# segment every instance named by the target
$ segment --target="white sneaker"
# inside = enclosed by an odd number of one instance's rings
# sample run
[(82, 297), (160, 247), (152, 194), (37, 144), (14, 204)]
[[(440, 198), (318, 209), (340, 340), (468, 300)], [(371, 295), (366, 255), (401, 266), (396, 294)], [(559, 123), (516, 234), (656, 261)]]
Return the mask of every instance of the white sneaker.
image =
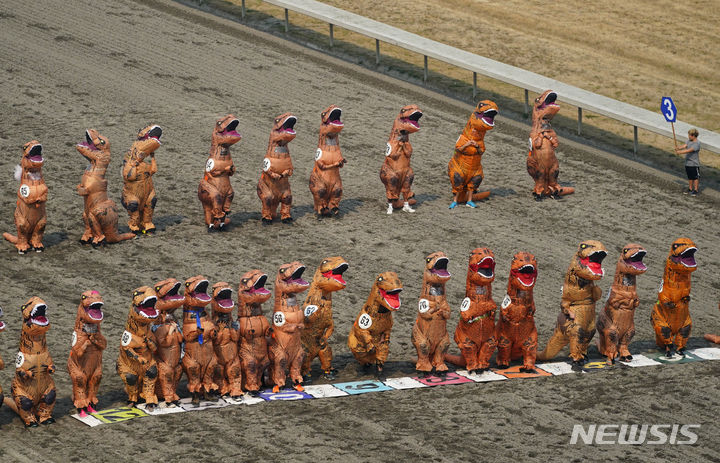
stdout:
[(393, 207), (392, 203), (388, 203), (388, 205), (386, 213), (389, 215), (391, 215), (393, 212)]
[(404, 204), (402, 210), (406, 212), (415, 212), (415, 209), (411, 208), (408, 202), (404, 202)]

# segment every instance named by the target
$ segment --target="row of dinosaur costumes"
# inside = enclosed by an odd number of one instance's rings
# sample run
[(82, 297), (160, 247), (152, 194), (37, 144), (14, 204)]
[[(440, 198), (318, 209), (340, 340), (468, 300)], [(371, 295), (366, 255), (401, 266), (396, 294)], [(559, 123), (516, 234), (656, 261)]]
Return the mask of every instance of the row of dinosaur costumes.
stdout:
[[(84, 141), (76, 145), (76, 150), (90, 162), (76, 190), (84, 199), (83, 218), (85, 229), (80, 242), (98, 245), (131, 239), (138, 233), (154, 233), (153, 214), (157, 199), (152, 177), (158, 171), (154, 153), (161, 145), (162, 129), (155, 124), (141, 129), (123, 161), (122, 175), (124, 184), (121, 203), (128, 213), (130, 233), (119, 233), (117, 206), (108, 196), (106, 174), (111, 158), (109, 140), (94, 129), (86, 129)], [(230, 179), (236, 171), (229, 148), (242, 139), (237, 130), (239, 120), (231, 114), (218, 120), (212, 132), (210, 152), (198, 190), (198, 196), (204, 211), (204, 219), (209, 230), (221, 230), (228, 224), (234, 193)], [(484, 138), (486, 131), (491, 130), (498, 111), (495, 102), (485, 100), (478, 103), (456, 143), (453, 156), (448, 165), (448, 173), (454, 196), (450, 208), (463, 204), (476, 208), (475, 201), (487, 198), (490, 193), (478, 191), (484, 177), (481, 160), (485, 151)], [(41, 143), (34, 139), (23, 146), (23, 155), (15, 177), (19, 182), (15, 220), (17, 235), (2, 234), (22, 254), (33, 249), (40, 253), (44, 248), (42, 240), (46, 222), (45, 205), (49, 192), (42, 175), (43, 160)], [(295, 137), (296, 115), (287, 112), (275, 118), (256, 191), (261, 201), (263, 223), (272, 224), (279, 206), (281, 222), (291, 223), (292, 195), (289, 180), (294, 170), (288, 145)], [(416, 202), (412, 188), (414, 173), (410, 163), (412, 152), (409, 135), (420, 130), (419, 121), (423, 114), (417, 105), (409, 105), (402, 108), (393, 123), (380, 173), (386, 192), (388, 215), (398, 208), (411, 213)], [(314, 200), (314, 210), (320, 217), (338, 215), (343, 189), (339, 170), (347, 163), (340, 150), (339, 135), (344, 126), (339, 107), (333, 105), (322, 111), (318, 145), (309, 184)], [(534, 196), (538, 199), (572, 193), (574, 189), (558, 186), (557, 136), (549, 122), (559, 109), (556, 93), (548, 90), (537, 98), (533, 107), (529, 155), (527, 161), (528, 171), (535, 181)]]
[[(232, 286), (224, 281), (211, 286), (203, 276), (195, 276), (182, 283), (172, 278), (134, 289), (116, 366), (131, 405), (144, 401), (148, 407), (156, 406), (160, 397), (171, 407), (178, 404), (177, 386), (184, 371), (193, 403), (199, 403), (200, 396), (256, 394), (264, 382), (278, 392), (289, 377), (295, 389), (303, 391), (303, 381), (310, 381), (311, 362), (318, 357), (325, 378), (335, 378), (329, 341), (333, 331), (332, 294), (347, 287), (343, 275), (349, 264), (338, 256), (323, 259), (310, 284), (302, 278), (305, 268), (299, 261), (281, 265), (275, 279), (273, 312), (269, 322), (261, 307), (272, 295), (265, 287), (268, 276), (258, 269), (242, 275), (237, 295), (237, 319), (231, 318), (235, 305)], [(426, 256), (416, 320), (411, 337), (417, 352), (416, 368), (420, 373), (444, 375), (449, 362), (476, 372), (486, 371), (497, 348), (496, 365), (501, 368), (520, 358), (523, 371), (533, 372), (536, 360), (551, 360), (568, 343), (573, 366), (582, 366), (587, 360), (588, 346), (597, 330), (599, 352), (611, 363), (633, 359), (628, 347), (635, 333), (634, 312), (639, 303), (635, 278), (647, 270), (643, 260), (647, 251), (638, 244), (626, 244), (618, 258), (614, 280), (602, 310), (596, 317), (595, 306), (602, 292), (594, 283), (604, 276), (602, 263), (608, 252), (599, 241), (583, 241), (572, 259), (565, 277), (557, 323), (545, 349), (539, 353), (533, 292), (538, 272), (534, 255), (519, 251), (512, 259), (507, 289), (499, 310), (491, 295), (495, 276), (495, 256), (488, 247), (471, 251), (467, 270), (465, 298), (460, 305), (460, 318), (453, 336), (461, 355), (447, 354), (450, 343), (447, 321), (451, 314), (444, 287), (451, 277), (448, 268), (449, 258), (440, 251)], [(4, 401), (19, 414), (27, 426), (51, 422), (56, 393), (52, 375), (56, 369), (48, 351), (45, 335), (48, 330), (47, 303), (34, 296), (21, 306), (23, 322), (11, 397)], [(663, 280), (651, 316), (657, 344), (669, 356), (684, 353), (692, 325), (689, 310), (691, 273), (696, 270), (695, 245), (688, 237), (674, 240), (665, 264)], [(395, 272), (383, 272), (376, 277), (369, 296), (353, 324), (346, 344), (363, 368), (374, 368), (377, 378), (384, 379), (394, 312), (400, 308), (403, 285)], [(73, 401), (81, 416), (94, 412), (102, 373), (102, 354), (108, 343), (99, 328), (103, 319), (103, 299), (97, 291), (85, 291), (81, 296), (67, 365), (73, 384)], [(304, 303), (300, 305), (298, 295), (308, 290)], [(706, 339), (719, 343), (720, 336), (706, 335)], [(182, 306), (182, 319), (174, 313)]]

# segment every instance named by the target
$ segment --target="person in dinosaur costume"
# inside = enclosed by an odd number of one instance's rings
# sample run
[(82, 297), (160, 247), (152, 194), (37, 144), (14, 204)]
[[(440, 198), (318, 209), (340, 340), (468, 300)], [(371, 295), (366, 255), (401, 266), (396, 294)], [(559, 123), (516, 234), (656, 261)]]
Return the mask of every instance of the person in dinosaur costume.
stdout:
[[(380, 178), (385, 186), (387, 202), (387, 214), (392, 214), (394, 209), (402, 207), (403, 211), (410, 212), (416, 212), (411, 206), (416, 204), (415, 196), (411, 189), (414, 178), (414, 172), (410, 165), (410, 160), (413, 150), (409, 140), (409, 135), (420, 130), (419, 120), (423, 114), (418, 105), (407, 105), (402, 108), (393, 123), (391, 131), (385, 152), (385, 159), (380, 171)], [(399, 199), (402, 194), (404, 202)]]
[(18, 354), (15, 361), (16, 373), (11, 385), (12, 400), (6, 397), (5, 403), (19, 415), (26, 427), (36, 427), (40, 424), (50, 424), (56, 422), (52, 415), (56, 399), (56, 391), (53, 375), (56, 369), (48, 350), (46, 339), (46, 334), (50, 327), (49, 321), (47, 317), (47, 303), (38, 297), (31, 297), (21, 308), (23, 322)]
[[(162, 128), (156, 125), (150, 125), (138, 131), (136, 139), (124, 159), (122, 171), (124, 185), (122, 192), (121, 203), (128, 212), (129, 218), (128, 225), (132, 233), (153, 233), (156, 229), (152, 221), (153, 214), (157, 199), (152, 179), (152, 177), (157, 171), (157, 164), (154, 153), (161, 145), (160, 139), (162, 135)], [(149, 164), (145, 161), (147, 157), (151, 158)]]
[(273, 391), (278, 393), (285, 385), (288, 372), (296, 390), (303, 391), (303, 379), (301, 371), (305, 355), (302, 345), (301, 337), (304, 326), (304, 314), (297, 301), (297, 294), (308, 289), (309, 283), (301, 278), (306, 268), (299, 262), (295, 261), (281, 266), (276, 277), (275, 286), (274, 309), (272, 319), (273, 327), (272, 342), (269, 349), (269, 355), (272, 366), (272, 380), (274, 384)]
[(109, 141), (96, 130), (88, 129), (85, 133), (85, 141), (76, 145), (77, 151), (90, 163), (81, 177), (81, 182), (77, 187), (78, 194), (84, 197), (84, 206), (83, 219), (85, 226), (85, 230), (80, 240), (81, 243), (86, 244), (90, 243), (95, 246), (101, 245), (105, 243), (114, 243), (135, 238), (134, 233), (118, 233), (117, 227), (118, 217), (116, 205), (108, 196), (106, 174), (111, 158)]
[(640, 244), (630, 243), (623, 248), (617, 263), (615, 276), (603, 309), (599, 312), (596, 323), (598, 334), (597, 345), (601, 355), (606, 356), (608, 364), (613, 364), (618, 355), (621, 361), (629, 361), (633, 358), (629, 350), (629, 344), (635, 334), (634, 314), (639, 302), (636, 286), (636, 276), (646, 272), (647, 268), (643, 261), (647, 252)]
[(267, 225), (272, 223), (278, 207), (280, 205), (280, 218), (283, 223), (291, 223), (293, 220), (291, 216), (292, 195), (290, 187), (289, 178), (293, 173), (293, 166), (289, 151), (288, 144), (295, 138), (296, 134), (294, 127), (297, 121), (296, 117), (289, 112), (276, 117), (273, 124), (265, 157), (263, 161), (262, 172), (257, 187), (257, 193), (261, 203), (262, 222)]
[(328, 379), (334, 379), (337, 372), (332, 366), (332, 350), (328, 342), (334, 330), (332, 303), (332, 293), (343, 289), (347, 286), (342, 274), (349, 268), (348, 264), (340, 255), (324, 259), (316, 270), (303, 306), (304, 320), (304, 327), (301, 338), (305, 356), (302, 368), (303, 377), (306, 382), (310, 380), (311, 363), (315, 358), (319, 358), (324, 377)]
[(154, 355), (158, 370), (158, 375), (155, 390), (157, 396), (165, 401), (167, 407), (177, 407), (180, 399), (177, 393), (177, 386), (183, 371), (180, 363), (183, 339), (182, 328), (175, 315), (175, 311), (183, 305), (185, 297), (179, 293), (182, 285), (179, 281), (173, 278), (169, 278), (155, 283), (154, 288), (158, 299), (155, 307), (159, 313), (156, 323), (152, 325), (151, 329), (154, 335), (157, 348)]
[(671, 357), (676, 349), (678, 354), (683, 355), (691, 332), (692, 323), (689, 311), (691, 284), (691, 275), (697, 268), (695, 257), (697, 247), (690, 238), (677, 238), (672, 244), (665, 266), (662, 283), (658, 293), (658, 297), (651, 314), (651, 320), (656, 336), (656, 343), (658, 347), (665, 350), (666, 356)]
[(480, 373), (489, 369), (489, 361), (497, 345), (495, 334), (495, 313), (497, 306), (492, 298), (492, 283), (495, 278), (495, 260), (493, 252), (487, 248), (475, 248), (470, 255), (466, 283), (465, 298), (462, 302), (460, 309), (460, 319), (456, 328), (454, 339), (461, 352), (461, 356), (445, 354), (445, 360), (459, 366), (466, 367), (468, 371)]
[[(704, 337), (707, 341), (717, 344), (720, 344), (720, 335), (709, 334), (705, 334)], [(719, 303), (718, 309), (720, 310), (720, 305)], [(1, 392), (0, 390), (0, 394), (1, 396)], [(1, 320), (0, 323), (2, 323)], [(0, 361), (1, 363), (1, 358)]]
[(538, 202), (547, 196), (555, 198), (573, 193), (575, 188), (569, 187), (562, 187), (558, 184), (559, 164), (555, 152), (559, 144), (557, 134), (549, 123), (561, 107), (556, 103), (557, 93), (551, 90), (547, 90), (535, 99), (532, 111), (532, 123), (529, 141), (529, 152), (527, 160), (527, 168), (528, 172), (535, 182), (535, 186), (533, 190), (533, 195)]
[(448, 369), (444, 361), (444, 356), (450, 344), (450, 340), (447, 328), (447, 321), (452, 313), (446, 298), (445, 285), (451, 276), (447, 269), (449, 260), (443, 252), (436, 252), (426, 256), (420, 297), (418, 305), (418, 313), (412, 331), (411, 339), (418, 355), (416, 370), (424, 375), (428, 375), (434, 370), (439, 375), (444, 376)]
[(339, 134), (342, 130), (344, 125), (340, 118), (342, 111), (339, 107), (332, 105), (321, 112), (321, 122), (318, 145), (315, 156), (315, 163), (310, 176), (309, 185), (314, 201), (314, 207), (316, 214), (320, 217), (339, 215), (339, 205), (343, 191), (340, 170), (346, 162), (342, 155), (339, 143)]
[(243, 381), (242, 374), (242, 366), (239, 354), (239, 345), (240, 337), (239, 324), (231, 318), (235, 303), (232, 299), (232, 289), (228, 283), (220, 282), (213, 285), (211, 302), (212, 318), (216, 331), (213, 341), (215, 353), (221, 373), (220, 395), (225, 396), (230, 396), (234, 399), (239, 399), (243, 394), (242, 385)]
[(397, 311), (401, 305), (400, 294), (403, 288), (401, 281), (395, 272), (385, 272), (378, 275), (370, 291), (369, 297), (358, 315), (351, 329), (347, 342), (349, 348), (357, 360), (364, 369), (374, 366), (376, 377), (382, 381), (385, 377), (384, 366), (388, 358), (390, 343), (390, 336), (393, 323), (392, 312)]
[(244, 388), (252, 395), (257, 395), (262, 383), (263, 377), (270, 364), (268, 353), (268, 342), (271, 332), (271, 327), (262, 310), (262, 304), (271, 298), (271, 292), (264, 287), (268, 277), (262, 271), (255, 269), (247, 272), (240, 279), (238, 295), (238, 320), (240, 335), (239, 355), (242, 365), (242, 372), (244, 383)]
[(121, 337), (121, 344), (116, 365), (116, 370), (124, 384), (129, 406), (133, 407), (139, 402), (141, 398), (145, 400), (146, 406), (151, 409), (157, 405), (158, 401), (155, 391), (155, 385), (158, 375), (158, 368), (154, 356), (157, 346), (149, 326), (159, 317), (159, 312), (156, 308), (157, 296), (152, 287), (142, 286), (132, 291), (132, 297), (124, 332)]
[(37, 252), (41, 252), (45, 249), (42, 240), (47, 220), (46, 213), (46, 203), (48, 196), (48, 190), (42, 175), (42, 168), (44, 161), (42, 154), (42, 145), (35, 139), (23, 145), (23, 154), (20, 165), (16, 169), (16, 180), (21, 181), (18, 189), (16, 206), (14, 217), (17, 234), (3, 233), (3, 237), (17, 248), (19, 254), (23, 254), (33, 249)]
[(496, 363), (499, 368), (507, 368), (511, 360), (522, 359), (523, 364), (519, 371), (531, 373), (535, 372), (535, 364), (537, 352), (538, 340), (537, 331), (534, 319), (535, 309), (533, 291), (537, 278), (537, 264), (535, 256), (527, 252), (518, 252), (514, 256), (512, 261), (506, 296), (502, 302), (498, 322), (496, 326), (497, 350)]
[(107, 341), (101, 332), (100, 326), (104, 316), (102, 309), (104, 305), (103, 299), (97, 291), (86, 291), (82, 293), (72, 337), (71, 348), (67, 364), (73, 387), (72, 396), (73, 403), (81, 417), (86, 417), (88, 413), (96, 413), (95, 407), (98, 402), (97, 394), (102, 376), (102, 355), (107, 345)]
[(216, 121), (211, 137), (211, 145), (208, 158), (205, 165), (205, 174), (198, 187), (198, 197), (204, 209), (204, 219), (209, 231), (221, 231), (230, 221), (229, 216), (231, 209), (231, 204), (234, 197), (234, 192), (229, 179), (235, 172), (235, 167), (230, 152), (230, 147), (241, 140), (241, 135), (236, 131), (239, 121), (234, 115), (230, 114)]
[(582, 367), (588, 360), (587, 349), (595, 333), (596, 327), (595, 322), (596, 318), (595, 303), (601, 297), (602, 289), (594, 284), (604, 276), (604, 270), (601, 265), (608, 252), (600, 241), (587, 240), (582, 242), (571, 260), (562, 288), (561, 310), (557, 318), (555, 329), (544, 350), (537, 355), (537, 359), (543, 361), (549, 360), (556, 356), (564, 346), (569, 344), (570, 354), (574, 368)]
[[(2, 309), (0, 306), (0, 332), (4, 331), (6, 327), (6, 325), (2, 319), (2, 318), (4, 314)], [(4, 396), (3, 391), (1, 385), (0, 386), (0, 406), (1, 408), (4, 401)], [(0, 370), (4, 370), (5, 365), (1, 355), (0, 358)]]
[(459, 204), (465, 203), (469, 207), (476, 207), (475, 202), (489, 197), (490, 192), (481, 192), (477, 191), (484, 177), (481, 160), (485, 150), (484, 138), (486, 131), (494, 129), (494, 119), (498, 112), (497, 106), (493, 101), (483, 100), (478, 103), (474, 111), (470, 116), (462, 133), (456, 142), (453, 156), (448, 164), (448, 173), (454, 197), (449, 207), (453, 209)]

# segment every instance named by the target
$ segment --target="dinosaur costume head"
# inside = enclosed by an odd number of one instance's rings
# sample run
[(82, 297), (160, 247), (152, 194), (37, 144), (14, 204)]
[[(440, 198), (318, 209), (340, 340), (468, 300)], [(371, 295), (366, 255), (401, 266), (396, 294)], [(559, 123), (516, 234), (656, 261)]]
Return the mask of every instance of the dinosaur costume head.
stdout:
[(185, 298), (179, 293), (182, 285), (179, 281), (173, 278), (169, 278), (161, 281), (155, 284), (154, 287), (158, 299), (155, 308), (162, 312), (169, 312), (182, 306)]
[(510, 277), (508, 283), (509, 293), (512, 288), (519, 291), (528, 291), (534, 288), (538, 272), (536, 259), (534, 255), (527, 252), (519, 252), (515, 254), (511, 263)]
[(475, 248), (470, 254), (468, 270), (468, 281), (477, 285), (487, 285), (494, 281), (495, 277), (494, 271), (496, 262), (495, 261), (493, 252), (487, 248)]
[(532, 113), (532, 121), (535, 122), (541, 120), (550, 121), (554, 116), (560, 110), (560, 106), (556, 103), (557, 93), (551, 90), (547, 90), (537, 97), (534, 102)]
[(107, 138), (102, 135), (95, 129), (87, 129), (85, 133), (85, 141), (84, 141), (76, 145), (76, 150), (92, 164), (109, 164), (110, 156), (110, 144)]
[(83, 292), (81, 296), (81, 301), (78, 310), (77, 319), (81, 321), (85, 324), (100, 324), (103, 320), (104, 316), (102, 308), (105, 305), (99, 292), (92, 290)]
[(471, 115), (468, 122), (472, 128), (480, 132), (484, 132), (494, 128), (494, 119), (498, 113), (498, 106), (492, 101), (486, 100), (478, 102), (474, 112)]
[(211, 306), (214, 314), (218, 313), (231, 314), (235, 306), (235, 303), (232, 298), (233, 291), (230, 285), (226, 282), (218, 282), (212, 286), (212, 297)]
[(399, 309), (401, 305), (400, 294), (403, 288), (398, 276), (395, 272), (384, 272), (377, 276), (373, 289), (373, 291), (377, 291), (380, 303), (380, 312), (387, 311), (395, 311)]
[(40, 169), (44, 163), (44, 159), (42, 155), (42, 146), (38, 140), (33, 140), (23, 145), (23, 156), (21, 162), (21, 167), (26, 170), (33, 170)]
[(284, 145), (295, 139), (296, 134), (294, 127), (297, 121), (297, 117), (290, 113), (284, 113), (274, 119), (273, 127), (270, 136), (270, 144), (277, 144)]
[(346, 287), (346, 282), (343, 277), (343, 273), (348, 269), (349, 265), (342, 257), (338, 256), (330, 257), (323, 260), (313, 276), (313, 281), (320, 290), (329, 292), (341, 290)]
[(236, 143), (242, 139), (241, 135), (236, 131), (239, 121), (234, 115), (230, 114), (225, 116), (217, 121), (212, 136), (212, 144), (217, 146), (221, 145), (227, 147)]
[(423, 278), (424, 283), (434, 284), (432, 285), (445, 284), (450, 279), (451, 275), (447, 268), (449, 260), (443, 252), (435, 252), (425, 257), (425, 268)]
[(695, 255), (697, 248), (694, 242), (688, 238), (678, 238), (673, 242), (667, 259), (666, 268), (674, 271), (678, 273), (693, 273), (697, 268), (697, 264), (695, 259)]
[(184, 294), (184, 305), (191, 307), (204, 307), (211, 301), (211, 297), (208, 293), (209, 281), (201, 275), (197, 275), (186, 280)]
[(268, 276), (260, 270), (255, 269), (247, 272), (241, 277), (238, 291), (239, 291), (238, 300), (247, 305), (261, 304), (267, 301), (271, 296), (271, 292), (264, 287), (267, 280)]
[(602, 267), (602, 263), (607, 254), (607, 252), (603, 244), (598, 241), (588, 240), (581, 243), (575, 256), (571, 264), (571, 272), (585, 280), (600, 280), (604, 275), (604, 270)]
[(321, 113), (321, 120), (320, 135), (336, 134), (342, 131), (344, 125), (341, 119), (342, 110), (337, 105), (331, 105)]
[(285, 294), (293, 294), (303, 292), (309, 287), (309, 283), (301, 278), (305, 268), (300, 262), (295, 261), (281, 266), (278, 272), (275, 284), (276, 293), (279, 292)]
[(49, 330), (50, 326), (47, 316), (47, 306), (44, 300), (37, 297), (31, 297), (21, 308), (23, 319), (23, 332), (32, 336), (43, 335)]
[(156, 125), (151, 125), (139, 130), (136, 139), (132, 147), (134, 156), (139, 159), (143, 159), (156, 151), (160, 147), (161, 143), (160, 139), (162, 135), (162, 128)]
[(630, 243), (624, 247), (619, 258), (617, 268), (618, 271), (626, 274), (637, 275), (645, 273), (648, 267), (643, 262), (644, 257), (646, 256), (647, 252), (640, 244)]
[(416, 132), (420, 130), (419, 121), (423, 114), (419, 107), (413, 104), (405, 106), (401, 109), (399, 114), (396, 118), (393, 125), (393, 132), (398, 132), (403, 135)]
[(159, 312), (156, 308), (157, 298), (155, 291), (151, 287), (143, 286), (134, 290), (132, 294), (132, 299), (131, 308), (129, 316), (132, 320), (141, 325), (151, 324), (159, 316)]

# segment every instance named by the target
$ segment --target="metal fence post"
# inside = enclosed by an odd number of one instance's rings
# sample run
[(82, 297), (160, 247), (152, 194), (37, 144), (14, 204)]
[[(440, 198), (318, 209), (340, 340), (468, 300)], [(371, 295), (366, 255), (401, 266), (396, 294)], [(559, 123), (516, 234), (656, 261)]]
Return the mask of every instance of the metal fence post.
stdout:
[(473, 91), (472, 95), (473, 101), (474, 103), (477, 93), (477, 72), (473, 72)]
[(524, 98), (525, 102), (524, 113), (525, 117), (528, 117), (529, 115), (529, 92), (526, 88), (524, 91)]
[(379, 39), (377, 39), (375, 40), (376, 44), (376, 65), (379, 65), (380, 61), (380, 43)]
[(245, 0), (242, 0), (241, 5), (241, 18), (244, 19), (245, 19), (246, 13), (246, 9)]
[(427, 83), (428, 79), (428, 59), (427, 55), (424, 55), (424, 82)]
[(638, 151), (638, 128), (637, 126), (633, 126), (634, 128), (634, 155), (637, 155)]
[(577, 131), (578, 135), (581, 135), (582, 131), (582, 108), (580, 107), (578, 107), (578, 126)]
[(287, 7), (285, 10), (285, 32), (288, 33), (289, 31), (289, 13)]
[(333, 24), (331, 23), (329, 23), (329, 33), (330, 43), (330, 47), (333, 47), (334, 45), (334, 35)]

